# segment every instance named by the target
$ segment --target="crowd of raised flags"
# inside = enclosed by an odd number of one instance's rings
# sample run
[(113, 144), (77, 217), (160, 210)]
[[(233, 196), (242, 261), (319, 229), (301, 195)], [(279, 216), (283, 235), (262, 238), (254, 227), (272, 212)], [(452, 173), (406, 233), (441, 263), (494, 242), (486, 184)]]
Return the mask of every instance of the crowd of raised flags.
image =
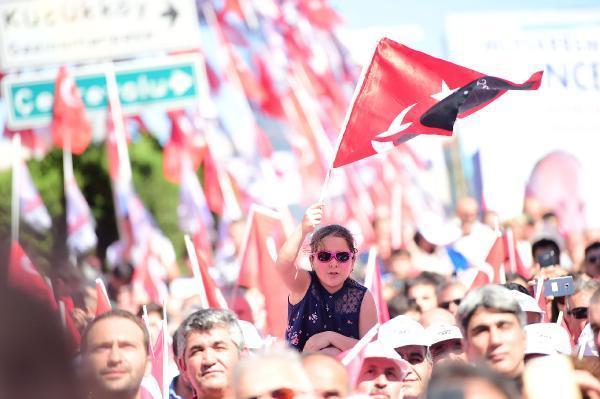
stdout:
[[(419, 176), (429, 165), (406, 142), (420, 134), (451, 135), (456, 119), (469, 116), (509, 90), (537, 90), (541, 84), (542, 72), (534, 73), (523, 85), (477, 72), (405, 47), (386, 38), (379, 42), (372, 59), (360, 77), (333, 29), (341, 20), (324, 0), (290, 2), (229, 0), (220, 8), (203, 1), (199, 10), (204, 48), (193, 52), (204, 60), (209, 98), (194, 109), (171, 110), (164, 115), (171, 129), (163, 143), (163, 169), (165, 180), (180, 185), (179, 226), (186, 243), (186, 260), (176, 259), (173, 246), (147, 210), (134, 185), (128, 151), (132, 126), (147, 132), (162, 128), (150, 114), (124, 118), (118, 102), (107, 110), (105, 142), (119, 237), (101, 256), (107, 262), (94, 281), (82, 282), (82, 287), (93, 283), (93, 306), (75, 302), (76, 290), (55, 289), (57, 283), (40, 274), (19, 243), (18, 229), (13, 232), (7, 283), (34, 295), (56, 312), (76, 347), (85, 324), (74, 315), (78, 306), (87, 320), (127, 303), (133, 313), (144, 309), (144, 322), (152, 330), (144, 305), (152, 303), (165, 306), (160, 326), (150, 345), (151, 371), (141, 383), (149, 398), (168, 398), (173, 354), (168, 352), (174, 327), (166, 318), (181, 319), (185, 300), (193, 299), (203, 308), (233, 309), (240, 319), (251, 321), (262, 338), (281, 339), (288, 323), (288, 291), (276, 269), (276, 258), (294, 222), (287, 206), (296, 201), (305, 206), (320, 197), (326, 204), (323, 224), (345, 224), (360, 238), (361, 266), (356, 275), (374, 296), (379, 324), (384, 325), (395, 315), (426, 311), (412, 305), (420, 300), (398, 286), (422, 272), (436, 272), (444, 280), (459, 281), (468, 292), (490, 284), (504, 284), (518, 277), (533, 284), (523, 305), (569, 337), (569, 348), (594, 353), (593, 335), (573, 336), (562, 314), (552, 321), (546, 296), (540, 291), (545, 277), (533, 260), (523, 258), (530, 238), (497, 221), (489, 227), (477, 222), (479, 233), (465, 230), (430, 214), (441, 208), (419, 185)], [(92, 141), (92, 128), (69, 69), (60, 67), (56, 81), (51, 134), (53, 145), (62, 148), (68, 253), (80, 258), (94, 252), (98, 242), (94, 217), (74, 177), (72, 157), (82, 154)], [(52, 220), (32, 181), (26, 164), (19, 159), (12, 171), (21, 220), (40, 233), (49, 230)], [(403, 363), (371, 343), (379, 325), (340, 358), (354, 382), (369, 354)], [(393, 258), (406, 257), (411, 270), (394, 270)], [(115, 277), (115, 271), (124, 265), (131, 265), (130, 277)], [(404, 307), (392, 304), (397, 296), (409, 297)], [(543, 330), (531, 345), (543, 345)], [(129, 302), (120, 300), (122, 292), (132, 292)], [(560, 225), (537, 227), (560, 232)], [(10, 132), (21, 137), (44, 133)], [(295, 193), (286, 192), (296, 182)], [(567, 272), (580, 271), (573, 264)], [(458, 327), (443, 333), (456, 334)], [(337, 168), (334, 185), (332, 169)]]

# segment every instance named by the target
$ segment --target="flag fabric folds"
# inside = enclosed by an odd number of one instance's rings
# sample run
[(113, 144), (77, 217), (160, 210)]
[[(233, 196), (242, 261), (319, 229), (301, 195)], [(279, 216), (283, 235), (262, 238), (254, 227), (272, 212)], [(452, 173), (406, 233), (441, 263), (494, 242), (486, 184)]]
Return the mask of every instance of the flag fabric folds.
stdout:
[(62, 148), (79, 155), (85, 151), (91, 142), (92, 134), (92, 128), (86, 114), (84, 105), (74, 80), (65, 66), (59, 69), (55, 85), (52, 126), (51, 125), (52, 136), (54, 143), (57, 147)]
[(385, 300), (383, 296), (383, 285), (381, 279), (381, 275), (377, 261), (377, 250), (373, 246), (369, 252), (369, 257), (367, 262), (367, 266), (365, 280), (365, 285), (372, 294), (374, 298), (378, 317), (378, 321), (381, 325), (390, 319), (389, 311)]
[(41, 274), (37, 270), (19, 243), (14, 239), (11, 244), (11, 249), (8, 274), (8, 284), (14, 288), (19, 289), (37, 298), (48, 305), (56, 311), (57, 305), (52, 289)]
[(535, 72), (524, 84), (516, 84), (506, 80), (481, 73), (406, 47), (387, 38), (383, 38), (378, 44), (370, 64), (358, 86), (342, 135), (340, 145), (334, 160), (333, 167), (338, 167), (393, 148), (397, 145), (421, 134), (452, 135), (455, 119), (466, 117), (487, 105), (509, 90), (536, 90), (541, 84), (542, 72)]
[(96, 311), (95, 315), (96, 317), (104, 313), (111, 311), (112, 309), (104, 283), (101, 279), (96, 279), (95, 283), (96, 285), (96, 290), (97, 300)]
[(90, 208), (81, 192), (73, 175), (67, 174), (65, 184), (66, 211), (67, 215), (67, 228), (68, 232), (67, 243), (69, 250), (76, 255), (83, 254), (97, 246), (97, 237), (95, 231), (95, 221), (91, 212)]
[(184, 111), (169, 111), (168, 115), (172, 125), (171, 135), (164, 147), (163, 158), (163, 172), (166, 179), (173, 183), (178, 183), (182, 175), (183, 157), (187, 158), (191, 163), (193, 170), (197, 170), (203, 158), (206, 151), (206, 143), (203, 136), (194, 127), (190, 118), (186, 115)]
[(237, 285), (251, 289), (255, 289), (264, 296), (264, 305), (266, 313), (266, 324), (264, 333), (278, 337), (282, 336), (287, 326), (287, 300), (289, 291), (280, 276), (275, 264), (278, 252), (287, 237), (282, 215), (269, 209), (253, 205), (248, 216), (247, 239), (240, 254), (240, 271)]
[(34, 184), (26, 164), (21, 162), (21, 169), (19, 173), (20, 182), (19, 187), (19, 197), (21, 218), (36, 231), (41, 233), (47, 231), (52, 225), (51, 219), (47, 209), (42, 200)]

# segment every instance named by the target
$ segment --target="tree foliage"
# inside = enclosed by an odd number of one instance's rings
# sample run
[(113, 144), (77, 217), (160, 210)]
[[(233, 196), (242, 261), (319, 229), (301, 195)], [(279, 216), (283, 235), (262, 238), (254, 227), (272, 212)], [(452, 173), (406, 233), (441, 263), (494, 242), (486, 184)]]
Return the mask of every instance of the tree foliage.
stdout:
[[(46, 234), (38, 234), (21, 221), (20, 242), (36, 266), (46, 272), (69, 259), (66, 247), (66, 221), (64, 191), (63, 186), (62, 150), (56, 148), (40, 160), (29, 160), (28, 166), (35, 184), (52, 218), (52, 228)], [(153, 216), (161, 229), (172, 241), (178, 254), (183, 246), (183, 238), (177, 226), (177, 207), (179, 200), (179, 187), (166, 181), (162, 173), (162, 151), (157, 141), (149, 135), (138, 135), (134, 143), (129, 144), (129, 151), (132, 168), (134, 186), (142, 201)], [(109, 176), (106, 150), (104, 144), (93, 144), (80, 156), (73, 156), (74, 173), (79, 186), (91, 209), (97, 225), (98, 245), (96, 253), (103, 260), (107, 246), (118, 239), (112, 190)], [(0, 237), (3, 243), (8, 243), (11, 229), (11, 193), (12, 171), (8, 170), (0, 173)], [(8, 246), (4, 245), (1, 253), (7, 253)]]

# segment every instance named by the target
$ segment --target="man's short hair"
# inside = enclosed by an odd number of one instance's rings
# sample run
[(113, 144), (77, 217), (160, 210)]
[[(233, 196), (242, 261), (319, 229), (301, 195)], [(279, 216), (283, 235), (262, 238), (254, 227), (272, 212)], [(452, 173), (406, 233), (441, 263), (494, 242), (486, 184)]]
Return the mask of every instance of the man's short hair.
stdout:
[(421, 273), (416, 277), (408, 281), (407, 285), (408, 289), (409, 289), (415, 286), (424, 285), (428, 285), (432, 286), (436, 288), (445, 281), (444, 277), (436, 273), (426, 271)]
[(600, 288), (595, 291), (590, 300), (590, 305), (594, 305), (600, 303)]
[(531, 250), (532, 255), (536, 255), (535, 254), (539, 249), (544, 248), (551, 247), (552, 249), (559, 258), (561, 253), (560, 248), (558, 244), (555, 240), (548, 238), (542, 238), (532, 243)]
[(593, 293), (594, 292), (600, 288), (600, 280), (585, 280), (581, 278), (577, 279), (575, 279), (575, 285), (573, 294), (571, 296), (575, 295), (581, 292), (589, 292)]
[(143, 333), (144, 347), (146, 353), (148, 353), (150, 340), (148, 331), (142, 320), (133, 314), (127, 311), (120, 309), (114, 309), (98, 316), (88, 323), (83, 332), (81, 338), (81, 352), (86, 353), (88, 348), (87, 347), (87, 338), (90, 332), (94, 325), (103, 320), (111, 318), (120, 318), (132, 321), (135, 324), (140, 328)]
[(520, 284), (512, 282), (508, 282), (503, 285), (506, 289), (517, 291), (529, 296), (533, 296), (529, 290), (525, 287)]
[(215, 328), (225, 328), (228, 330), (230, 337), (236, 346), (238, 351), (242, 351), (244, 347), (244, 342), (241, 328), (238, 323), (238, 319), (234, 313), (228, 310), (220, 309), (201, 309), (189, 315), (181, 324), (177, 330), (176, 336), (177, 340), (177, 349), (180, 356), (185, 356), (186, 340), (190, 333), (194, 331), (207, 332)]
[(447, 289), (455, 286), (464, 288), (466, 291), (466, 289), (463, 284), (459, 281), (453, 279), (449, 279), (449, 280), (444, 281), (436, 287), (436, 295), (440, 295)]
[(600, 249), (600, 241), (595, 241), (588, 245), (585, 249), (584, 255), (587, 259), (588, 254), (593, 250)]
[(526, 315), (519, 305), (518, 301), (514, 297), (507, 288), (499, 285), (486, 285), (469, 293), (461, 302), (458, 308), (457, 315), (457, 319), (465, 337), (467, 337), (467, 330), (469, 322), (474, 313), (480, 308), (492, 309), (502, 312), (515, 314), (522, 329), (526, 324)]
[(449, 362), (434, 368), (428, 384), (426, 397), (433, 397), (437, 398), (448, 397), (463, 397), (463, 395), (456, 395), (462, 392), (467, 382), (481, 380), (486, 381), (500, 392), (507, 398), (518, 398), (521, 396), (515, 382), (490, 369), (490, 368), (479, 363), (477, 366), (460, 362)]

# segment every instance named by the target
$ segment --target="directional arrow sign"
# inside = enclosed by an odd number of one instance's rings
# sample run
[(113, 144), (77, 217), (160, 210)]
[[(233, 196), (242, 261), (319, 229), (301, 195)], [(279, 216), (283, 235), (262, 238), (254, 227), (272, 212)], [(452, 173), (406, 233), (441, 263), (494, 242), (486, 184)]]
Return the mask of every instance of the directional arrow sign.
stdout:
[[(198, 55), (174, 57), (158, 60), (154, 59), (115, 64), (115, 74), (123, 111), (127, 115), (135, 114), (150, 107), (157, 107), (162, 110), (188, 106), (207, 97), (208, 91), (201, 57)], [(49, 72), (30, 76), (20, 75), (7, 75), (2, 81), (2, 97), (6, 100), (8, 111), (7, 125), (12, 129), (23, 129), (44, 126), (51, 122), (54, 94), (54, 84), (56, 73)], [(88, 112), (106, 112), (108, 98), (105, 74), (101, 66), (77, 68), (73, 71), (76, 83)]]
[(171, 50), (186, 50), (200, 46), (199, 25), (195, 0), (6, 0), (1, 0), (0, 5), (0, 68), (6, 70), (25, 67), (55, 65), (65, 63), (94, 61), (121, 58), (131, 58), (143, 53)]

